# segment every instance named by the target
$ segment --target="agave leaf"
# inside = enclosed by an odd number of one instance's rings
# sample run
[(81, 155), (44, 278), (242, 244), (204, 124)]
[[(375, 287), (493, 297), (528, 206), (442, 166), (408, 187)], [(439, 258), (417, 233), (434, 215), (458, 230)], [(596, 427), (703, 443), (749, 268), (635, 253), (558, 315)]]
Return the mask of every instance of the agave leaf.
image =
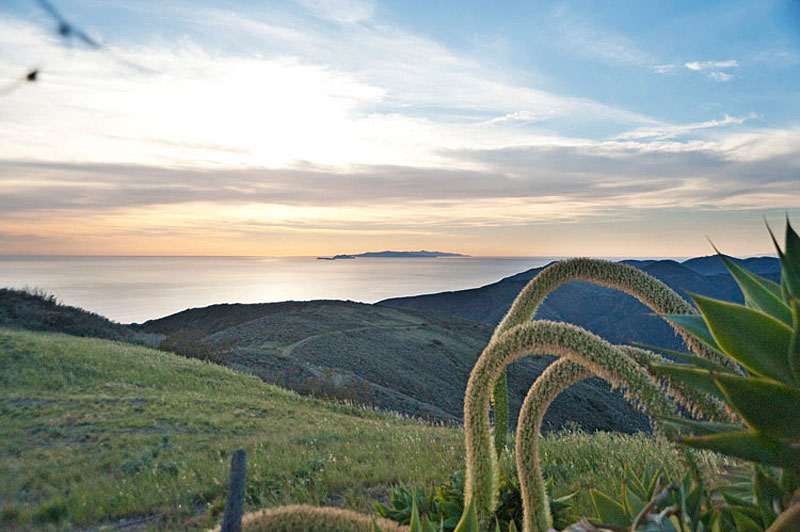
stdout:
[[(737, 283), (745, 299), (746, 305), (764, 312), (788, 325), (792, 324), (792, 316), (790, 308), (782, 299), (780, 293), (780, 286), (768, 280), (753, 274), (720, 253), (720, 257)], [(772, 283), (773, 287), (769, 287), (766, 283)]]
[(689, 429), (697, 436), (742, 430), (744, 428), (740, 425), (693, 420), (671, 416), (662, 418), (662, 423), (668, 424), (680, 429)]
[(781, 265), (781, 290), (784, 301), (788, 304), (792, 298), (796, 298), (800, 297), (800, 290), (795, 288), (800, 288), (800, 272), (794, 271), (800, 269), (800, 259), (796, 250), (799, 245), (795, 242), (798, 238), (787, 219), (787, 229), (786, 234), (787, 252), (791, 239), (793, 254), (793, 263), (780, 247), (769, 225), (766, 226), (777, 252)]
[(626, 513), (625, 508), (619, 503), (599, 490), (595, 489), (590, 489), (590, 495), (594, 509), (600, 521), (604, 524), (622, 527), (630, 527), (632, 523), (632, 517)]
[[(625, 464), (624, 470), (625, 476), (625, 480), (623, 486), (623, 506), (624, 504), (624, 495), (626, 491), (632, 491), (634, 496), (638, 499), (643, 500), (650, 499), (647, 496), (647, 487), (643, 479), (647, 473), (645, 470), (641, 478), (630, 468), (628, 464)], [(635, 516), (637, 512), (628, 512)]]
[(638, 497), (634, 490), (630, 489), (628, 485), (623, 485), (623, 499), (625, 512), (631, 516), (637, 516), (646, 505), (645, 501)]
[(739, 508), (733, 509), (732, 507), (731, 511), (737, 532), (762, 532), (763, 528), (756, 520), (742, 512)]
[(422, 521), (422, 532), (443, 532), (443, 524), (440, 522), (438, 526), (431, 521), (424, 517)]
[(716, 300), (695, 294), (689, 294), (700, 310), (715, 340), (726, 354), (754, 373), (791, 384), (794, 380), (788, 361), (789, 346), (791, 341), (792, 329), (774, 318), (762, 312), (740, 305)]
[(668, 314), (660, 316), (685, 330), (704, 344), (713, 349), (722, 352), (716, 341), (711, 334), (707, 325), (702, 316), (691, 314)]
[(706, 369), (723, 373), (734, 373), (728, 368), (720, 365), (712, 361), (692, 354), (655, 346), (640, 343), (636, 342), (632, 342), (632, 344), (643, 349), (661, 353), (669, 356), (684, 364), (692, 365), (698, 368)]
[(702, 391), (716, 398), (724, 401), (724, 396), (711, 376), (711, 372), (707, 370), (674, 364), (653, 364), (648, 368), (652, 374), (664, 377)]
[(792, 335), (789, 350), (789, 364), (792, 370), (795, 381), (800, 383), (800, 304), (797, 299), (792, 299), (791, 302), (793, 322), (792, 327)]
[(517, 532), (517, 528), (515, 523), (512, 519), (509, 523), (508, 530), (508, 532)]
[(800, 298), (800, 236), (795, 232), (790, 223), (787, 216), (786, 224), (785, 247), (785, 264), (782, 260), (782, 268), (787, 274), (787, 287), (793, 298)]
[[(756, 518), (760, 520), (760, 513), (751, 492), (752, 490), (752, 475), (748, 480), (748, 498), (741, 497), (726, 491), (719, 491), (728, 505)], [(753, 497), (753, 500), (748, 500)]]
[(469, 504), (465, 509), (461, 519), (453, 532), (479, 532), (478, 524), (478, 520), (474, 504), (474, 501), (471, 500)]
[(742, 377), (733, 375), (712, 373), (713, 378), (726, 397), (726, 402), (741, 418), (744, 422), (758, 432), (771, 437), (797, 439), (800, 434), (800, 388), (787, 386), (773, 381), (752, 377)]
[(705, 449), (763, 464), (781, 467), (796, 468), (800, 467), (800, 449), (774, 439), (747, 431), (738, 431), (702, 436), (691, 436), (682, 438), (680, 442), (695, 448)]
[(780, 508), (782, 499), (785, 494), (779, 483), (770, 477), (764, 474), (758, 467), (754, 473), (753, 488), (757, 503), (761, 513), (762, 520), (765, 526), (771, 525), (777, 517), (779, 512), (776, 511), (776, 507)]
[(422, 529), (419, 512), (417, 505), (416, 499), (417, 499), (415, 490), (412, 505), (411, 517), (409, 526), (410, 532), (423, 532)]
[(561, 503), (565, 503), (577, 496), (580, 492), (581, 491), (575, 491), (575, 492), (556, 498), (553, 499), (554, 502)]
[[(645, 475), (646, 485), (646, 495), (644, 499), (648, 501), (654, 496), (655, 488), (662, 473), (666, 476), (666, 473), (661, 466), (658, 469), (651, 473), (648, 471), (649, 476)], [(667, 477), (667, 481), (669, 480)]]
[(382, 530), (377, 523), (375, 518), (373, 517), (372, 516), (371, 523), (371, 528), (372, 532), (382, 532)]
[(703, 491), (700, 485), (694, 485), (685, 497), (685, 504), (687, 515), (691, 518), (692, 522), (698, 522), (702, 509)]

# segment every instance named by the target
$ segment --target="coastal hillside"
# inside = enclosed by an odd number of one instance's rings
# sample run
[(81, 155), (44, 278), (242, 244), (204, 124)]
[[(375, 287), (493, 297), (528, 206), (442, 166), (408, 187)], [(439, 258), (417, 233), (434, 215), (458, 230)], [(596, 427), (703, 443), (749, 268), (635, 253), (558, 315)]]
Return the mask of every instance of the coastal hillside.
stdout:
[[(570, 283), (560, 287), (547, 298), (537, 313), (538, 318), (571, 322), (597, 334), (613, 343), (627, 343), (636, 342), (676, 349), (681, 349), (681, 342), (667, 324), (634, 298), (620, 292), (585, 283)], [(519, 292), (542, 268), (534, 268), (489, 285), (473, 289), (382, 300), (378, 305), (440, 313), (493, 325), (500, 321)], [(730, 301), (741, 302), (741, 293), (718, 256), (693, 258), (682, 263), (671, 260), (628, 260), (623, 262), (656, 277), (685, 297), (690, 292)], [(770, 256), (744, 259), (731, 258), (750, 271), (779, 282), (780, 267), (777, 259)]]
[(71, 335), (141, 343), (147, 343), (147, 337), (123, 325), (86, 310), (60, 303), (56, 298), (41, 291), (0, 288), (0, 326), (38, 331), (59, 332)]
[[(402, 416), (305, 397), (263, 382), (256, 377), (205, 362), (119, 342), (0, 328), (0, 461), (3, 481), (0, 485), (0, 531), (119, 530), (206, 530), (220, 522), (224, 505), (231, 452), (242, 447), (247, 453), (245, 510), (295, 503), (344, 507), (371, 514), (375, 502), (387, 503), (390, 487), (398, 483), (421, 485), (431, 489), (464, 467), (463, 432), (460, 428), (428, 424)], [(620, 490), (625, 465), (639, 469), (665, 464), (673, 471), (681, 472), (679, 456), (670, 445), (645, 435), (595, 434), (567, 432), (544, 437), (541, 451), (553, 463), (545, 472), (554, 479), (556, 496), (579, 492), (574, 502), (577, 516), (592, 512), (587, 487), (599, 484)], [(511, 468), (514, 456), (508, 454), (500, 466)]]
[(231, 452), (240, 447), (247, 451), (246, 505), (249, 509), (292, 502), (344, 506), (368, 512), (376, 499), (383, 499), (390, 484), (401, 481), (442, 482), (463, 463), (463, 434), (457, 429), (425, 425), (399, 416), (304, 397), (265, 383), (254, 377), (213, 364), (118, 342), (0, 328), (0, 459), (3, 481), (0, 485), (0, 530), (95, 530), (99, 528), (134, 530), (203, 530), (218, 522), (224, 503)]
[[(343, 301), (313, 301), (250, 305), (219, 305), (189, 310), (131, 327), (151, 335), (163, 335), (162, 348), (189, 356), (211, 360), (231, 368), (254, 374), (265, 381), (301, 392), (327, 398), (348, 400), (438, 421), (461, 422), (464, 393), (469, 373), (491, 334), (491, 326), (450, 316)], [(628, 432), (647, 429), (646, 420), (632, 409), (619, 394), (613, 393), (599, 380), (591, 380), (569, 389), (551, 408), (545, 421), (545, 429), (559, 428), (572, 421), (589, 430), (611, 430)], [(513, 420), (528, 389), (550, 360), (541, 358), (519, 361), (509, 373), (511, 410)]]

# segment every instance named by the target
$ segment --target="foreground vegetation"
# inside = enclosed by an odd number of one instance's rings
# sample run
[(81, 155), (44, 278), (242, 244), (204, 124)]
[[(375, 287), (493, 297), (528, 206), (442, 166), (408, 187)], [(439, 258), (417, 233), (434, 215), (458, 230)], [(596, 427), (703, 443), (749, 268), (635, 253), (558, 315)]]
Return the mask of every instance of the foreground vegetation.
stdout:
[[(0, 477), (0, 528), (7, 530), (56, 530), (106, 526), (113, 529), (133, 522), (154, 530), (201, 529), (217, 523), (224, 503), (230, 452), (243, 447), (248, 453), (246, 504), (248, 510), (292, 503), (340, 506), (371, 514), (374, 502), (386, 502), (390, 486), (400, 482), (431, 486), (445, 482), (452, 472), (463, 469), (463, 432), (460, 428), (428, 425), (405, 417), (303, 397), (225, 368), (127, 344), (61, 335), (0, 329)], [(620, 489), (625, 463), (635, 467), (663, 463), (678, 474), (682, 469), (673, 446), (644, 435), (587, 434), (575, 430), (544, 438), (542, 448), (546, 475), (554, 477), (556, 496), (591, 486), (604, 486), (611, 492)], [(582, 489), (574, 503), (576, 516), (592, 513), (588, 494)]]

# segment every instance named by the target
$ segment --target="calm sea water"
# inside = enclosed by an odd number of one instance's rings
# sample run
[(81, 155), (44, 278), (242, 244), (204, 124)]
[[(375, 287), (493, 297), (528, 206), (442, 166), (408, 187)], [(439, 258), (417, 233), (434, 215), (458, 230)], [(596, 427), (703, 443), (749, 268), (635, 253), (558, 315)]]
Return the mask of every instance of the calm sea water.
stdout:
[(547, 257), (525, 258), (455, 258), (395, 259), (383, 258), (325, 261), (309, 257), (284, 258), (242, 257), (78, 257), (0, 256), (0, 287), (37, 288), (55, 295), (63, 303), (83, 308), (123, 323), (138, 322), (160, 317), (189, 308), (221, 303), (250, 303), (292, 300), (339, 299), (373, 303), (387, 298), (478, 287), (528, 269), (544, 265), (555, 259)]

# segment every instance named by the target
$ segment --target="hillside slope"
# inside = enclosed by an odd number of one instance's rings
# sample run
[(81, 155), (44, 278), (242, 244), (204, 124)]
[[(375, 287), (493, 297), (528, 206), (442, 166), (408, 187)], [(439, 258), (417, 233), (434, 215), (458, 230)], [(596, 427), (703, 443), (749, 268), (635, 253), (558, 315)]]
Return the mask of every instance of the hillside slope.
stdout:
[(0, 288), (0, 326), (5, 327), (40, 331), (61, 332), (73, 335), (127, 341), (135, 337), (136, 333), (123, 325), (111, 321), (106, 318), (79, 308), (61, 304), (52, 296), (34, 291)]
[[(263, 383), (259, 379), (215, 365), (119, 342), (0, 328), (0, 489), (0, 531), (124, 530), (204, 530), (219, 522), (224, 503), (231, 452), (242, 447), (247, 453), (245, 511), (295, 502), (344, 507), (370, 513), (376, 501), (386, 502), (390, 486), (399, 482), (438, 486), (464, 465), (463, 432), (457, 428), (427, 425), (404, 417), (312, 399)], [(684, 471), (677, 451), (663, 440), (640, 435), (565, 433), (545, 437), (540, 444), (546, 473), (555, 480), (555, 496), (578, 492), (575, 502), (579, 516), (592, 510), (586, 487), (601, 484), (614, 493), (621, 489), (625, 466), (638, 470), (662, 465), (679, 477)], [(506, 454), (500, 468), (511, 469), (514, 457)]]
[(248, 453), (246, 500), (248, 508), (292, 502), (343, 505), (368, 511), (375, 499), (384, 496), (389, 484), (400, 481), (442, 482), (463, 464), (463, 435), (458, 429), (428, 426), (404, 418), (308, 398), (262, 383), (259, 379), (212, 364), (117, 342), (0, 329), (0, 475), (0, 530), (68, 529), (137, 523), (165, 530), (201, 529), (215, 522), (223, 506), (231, 451), (243, 447)]
[[(490, 336), (491, 327), (450, 316), (342, 301), (313, 301), (252, 305), (219, 305), (189, 310), (136, 326), (142, 332), (167, 335), (162, 347), (195, 356), (204, 356), (229, 367), (255, 374), (265, 381), (303, 392), (326, 397), (352, 400), (411, 415), (446, 421), (460, 421), (463, 414), (463, 398), (469, 373)], [(569, 389), (549, 410), (545, 423), (545, 429), (559, 428), (568, 422), (575, 422), (589, 430), (603, 429), (629, 432), (648, 429), (646, 420), (631, 409), (619, 394), (611, 393), (600, 381), (592, 380)], [(512, 418), (514, 419), (529, 387), (550, 359), (528, 359), (515, 364), (510, 380)]]

